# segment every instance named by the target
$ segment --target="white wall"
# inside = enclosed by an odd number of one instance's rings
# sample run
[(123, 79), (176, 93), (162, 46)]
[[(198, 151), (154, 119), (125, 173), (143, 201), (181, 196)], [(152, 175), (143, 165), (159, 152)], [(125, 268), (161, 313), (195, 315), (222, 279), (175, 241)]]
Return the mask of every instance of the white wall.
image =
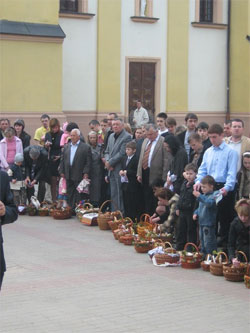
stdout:
[(125, 114), (125, 57), (156, 57), (161, 59), (161, 81), (160, 104), (160, 110), (156, 110), (156, 112), (162, 112), (166, 110), (165, 100), (166, 102), (166, 63), (167, 41), (167, 27), (166, 23), (167, 19), (167, 0), (158, 0), (153, 2), (153, 16), (159, 18), (158, 22), (152, 24), (146, 23), (133, 22), (130, 17), (135, 15), (135, 0), (122, 0), (122, 11), (121, 34), (121, 111)]
[[(89, 20), (69, 18), (60, 18), (59, 23), (66, 35), (63, 45), (63, 111), (78, 111), (82, 110), (91, 111), (96, 111), (96, 71), (97, 49), (97, 18), (95, 16)], [(91, 0), (89, 3), (89, 13), (97, 14), (97, 0)]]
[[(189, 111), (225, 111), (226, 107), (226, 52), (227, 30), (198, 28), (194, 27), (190, 24), (189, 33), (189, 57), (188, 80), (188, 107)], [(190, 23), (194, 21), (195, 9), (195, 0), (190, 0)], [(223, 17), (223, 23), (225, 23), (227, 8), (224, 0)]]

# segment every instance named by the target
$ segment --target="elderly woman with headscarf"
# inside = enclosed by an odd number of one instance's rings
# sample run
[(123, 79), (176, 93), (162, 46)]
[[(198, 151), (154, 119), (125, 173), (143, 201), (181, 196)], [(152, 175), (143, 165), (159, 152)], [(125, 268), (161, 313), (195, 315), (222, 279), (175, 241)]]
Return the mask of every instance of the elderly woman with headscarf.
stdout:
[(20, 139), (21, 139), (23, 145), (23, 149), (24, 149), (30, 145), (30, 141), (31, 137), (29, 134), (24, 131), (25, 125), (23, 119), (17, 119), (14, 124), (14, 128), (16, 132), (16, 136)]
[(14, 164), (15, 156), (18, 153), (23, 153), (23, 149), (22, 142), (19, 138), (15, 136), (15, 132), (14, 128), (10, 127), (4, 131), (4, 133), (5, 137), (1, 140), (0, 145), (0, 166), (3, 170), (7, 170), (6, 171), (10, 169), (10, 166)]
[(90, 201), (94, 206), (98, 206), (100, 204), (101, 192), (101, 187), (103, 171), (103, 167), (101, 159), (101, 150), (102, 146), (98, 143), (98, 135), (99, 134), (94, 131), (90, 131), (88, 135), (88, 144), (91, 148), (92, 159), (91, 168), (91, 172), (90, 179), (91, 177), (90, 192)]
[(170, 135), (165, 137), (164, 144), (165, 149), (169, 152), (170, 152), (173, 157), (167, 179), (167, 183), (168, 187), (174, 191), (175, 193), (180, 194), (180, 190), (182, 183), (184, 179), (183, 175), (184, 169), (186, 165), (188, 162), (188, 157), (186, 152), (184, 148), (182, 148), (178, 138), (172, 135)]

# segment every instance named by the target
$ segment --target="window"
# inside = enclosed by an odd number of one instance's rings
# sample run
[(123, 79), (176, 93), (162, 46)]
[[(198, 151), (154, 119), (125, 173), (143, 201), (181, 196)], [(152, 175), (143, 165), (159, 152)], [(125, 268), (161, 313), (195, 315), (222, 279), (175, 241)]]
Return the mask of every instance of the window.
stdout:
[(135, 22), (150, 23), (154, 23), (158, 21), (160, 19), (158, 18), (153, 17), (153, 0), (135, 0), (135, 15), (133, 16), (131, 16), (131, 20)]
[(153, 1), (151, 0), (135, 0), (135, 16), (146, 17), (152, 17), (153, 15), (152, 11), (153, 7)]
[(213, 0), (200, 0), (200, 22), (213, 22)]
[(60, 0), (60, 12), (78, 12), (78, 0)]
[(86, 19), (90, 19), (96, 15), (88, 13), (88, 0), (60, 0), (60, 11), (59, 15), (60, 17)]
[(225, 5), (226, 1), (224, 0), (195, 0), (195, 21), (191, 23), (193, 27), (202, 28), (224, 29), (228, 28), (227, 27), (227, 23), (223, 22), (223, 13), (226, 9)]

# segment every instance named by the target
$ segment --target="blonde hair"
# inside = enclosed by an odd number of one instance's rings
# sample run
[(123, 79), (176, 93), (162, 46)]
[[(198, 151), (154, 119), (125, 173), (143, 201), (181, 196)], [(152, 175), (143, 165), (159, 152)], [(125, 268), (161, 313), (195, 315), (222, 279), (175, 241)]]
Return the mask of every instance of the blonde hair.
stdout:
[(250, 200), (245, 199), (243, 198), (236, 202), (235, 209), (238, 215), (245, 216), (250, 216)]

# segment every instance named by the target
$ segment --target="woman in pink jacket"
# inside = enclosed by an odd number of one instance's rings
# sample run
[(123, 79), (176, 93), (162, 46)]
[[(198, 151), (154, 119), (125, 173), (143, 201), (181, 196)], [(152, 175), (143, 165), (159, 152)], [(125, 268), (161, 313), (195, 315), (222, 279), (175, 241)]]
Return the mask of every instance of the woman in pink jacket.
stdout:
[(15, 136), (15, 132), (14, 128), (10, 127), (4, 131), (5, 138), (0, 141), (0, 166), (2, 169), (7, 171), (14, 162), (15, 156), (18, 152), (23, 154), (23, 148), (21, 139)]

